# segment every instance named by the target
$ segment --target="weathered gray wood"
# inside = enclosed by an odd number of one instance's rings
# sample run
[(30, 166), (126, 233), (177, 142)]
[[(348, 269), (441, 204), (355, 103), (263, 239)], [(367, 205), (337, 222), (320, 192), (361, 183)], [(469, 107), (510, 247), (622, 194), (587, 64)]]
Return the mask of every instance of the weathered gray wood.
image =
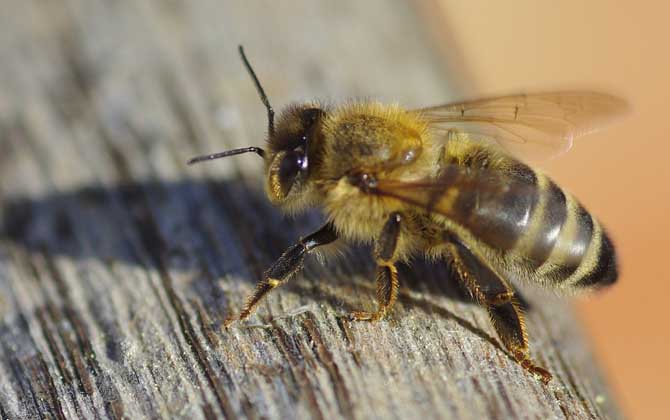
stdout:
[(374, 324), (345, 322), (338, 316), (353, 309), (372, 308), (373, 270), (364, 247), (326, 266), (311, 262), (303, 275), (271, 296), (247, 325), (224, 331), (219, 327), (230, 309), (236, 310), (268, 264), (291, 242), (320, 224), (318, 213), (288, 221), (271, 208), (262, 196), (259, 159), (248, 156), (187, 169), (183, 162), (192, 155), (240, 145), (261, 144), (265, 126), (264, 111), (234, 49), (243, 42), (276, 108), (292, 100), (373, 96), (411, 106), (443, 102), (455, 94), (412, 6), (400, 1), (277, 2), (167, 1), (31, 1), (3, 2), (0, 14), (0, 203), (3, 232), (0, 244), (0, 418), (212, 418), (216, 417), (283, 418), (610, 418), (619, 416), (568, 305), (545, 296), (530, 298), (529, 328), (534, 356), (556, 376), (548, 388), (526, 374), (500, 349), (484, 311), (465, 300), (443, 267), (422, 264), (403, 270), (401, 298), (389, 320)]

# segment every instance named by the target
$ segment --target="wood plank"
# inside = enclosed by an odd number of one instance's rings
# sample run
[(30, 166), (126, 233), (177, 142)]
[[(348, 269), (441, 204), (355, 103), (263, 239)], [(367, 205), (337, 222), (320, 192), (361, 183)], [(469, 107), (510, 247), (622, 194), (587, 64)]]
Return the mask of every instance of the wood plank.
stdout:
[(312, 260), (302, 275), (267, 299), (248, 323), (222, 331), (222, 321), (230, 310), (237, 310), (263, 271), (285, 247), (320, 224), (318, 212), (287, 220), (268, 204), (262, 193), (260, 161), (250, 156), (187, 169), (184, 161), (192, 155), (263, 142), (265, 113), (234, 49), (243, 43), (275, 106), (310, 98), (341, 99), (370, 96), (399, 101), (409, 107), (443, 102), (455, 95), (423, 22), (411, 5), (399, 1), (281, 2), (214, 1), (183, 2), (33, 1), (8, 3), (0, 17), (0, 92), (0, 216), (3, 226), (0, 254), (0, 418), (416, 418), (611, 418), (619, 416), (568, 303), (530, 293), (529, 325), (534, 356), (557, 376), (548, 388), (527, 375), (502, 351), (485, 313), (462, 295), (443, 267), (421, 263), (402, 270), (401, 299), (388, 320), (373, 324), (348, 322), (339, 316), (354, 309), (371, 308), (374, 289), (369, 249), (356, 247), (345, 257), (324, 266)]

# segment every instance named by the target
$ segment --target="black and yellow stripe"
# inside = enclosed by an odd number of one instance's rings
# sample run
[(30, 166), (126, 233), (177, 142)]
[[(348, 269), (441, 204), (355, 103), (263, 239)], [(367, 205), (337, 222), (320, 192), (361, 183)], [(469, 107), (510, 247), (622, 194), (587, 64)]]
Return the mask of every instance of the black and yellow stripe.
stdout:
[(527, 280), (539, 282), (547, 286), (563, 289), (599, 287), (613, 283), (617, 276), (616, 258), (612, 242), (599, 224), (577, 200), (565, 192), (546, 176), (511, 158), (500, 167), (500, 176), (493, 180), (490, 175), (492, 168), (487, 168), (486, 175), (479, 175), (477, 171), (468, 172), (455, 172), (455, 177), (446, 182), (450, 187), (442, 192), (442, 198), (436, 202), (435, 209), (466, 230), (472, 237), (470, 241), (474, 248), (482, 245), (491, 248), (495, 255), (503, 255), (499, 260), (500, 270), (509, 273), (518, 273)]
[(531, 266), (537, 280), (546, 285), (563, 289), (600, 287), (613, 283), (617, 277), (617, 269), (615, 252), (611, 241), (598, 222), (575, 198), (561, 190), (556, 184), (543, 174), (536, 172), (538, 193), (540, 200), (529, 226), (515, 250)]

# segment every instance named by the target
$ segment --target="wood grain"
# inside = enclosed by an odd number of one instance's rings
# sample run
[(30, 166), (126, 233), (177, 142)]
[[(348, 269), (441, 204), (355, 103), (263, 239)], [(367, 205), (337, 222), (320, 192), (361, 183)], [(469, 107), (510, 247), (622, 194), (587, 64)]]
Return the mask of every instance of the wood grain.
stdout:
[(369, 249), (355, 246), (345, 257), (323, 264), (311, 260), (302, 276), (271, 295), (249, 322), (223, 331), (220, 324), (230, 310), (237, 310), (265, 268), (293, 241), (321, 224), (317, 212), (287, 220), (267, 203), (261, 191), (261, 166), (257, 157), (246, 156), (192, 168), (185, 167), (187, 157), (235, 146), (262, 144), (265, 113), (234, 49), (242, 42), (276, 108), (293, 100), (375, 96), (413, 107), (446, 101), (459, 91), (450, 85), (422, 19), (408, 3), (398, 1), (282, 2), (37, 1), (5, 2), (0, 19), (0, 213), (0, 417), (5, 418), (514, 418), (616, 418), (620, 417), (568, 304), (533, 292), (527, 297), (532, 350), (537, 360), (552, 371), (556, 379), (547, 388), (521, 370), (501, 348), (483, 310), (466, 300), (444, 267), (420, 262), (401, 270), (401, 297), (389, 319), (378, 323), (350, 323), (340, 316), (354, 309), (372, 308), (374, 289)]

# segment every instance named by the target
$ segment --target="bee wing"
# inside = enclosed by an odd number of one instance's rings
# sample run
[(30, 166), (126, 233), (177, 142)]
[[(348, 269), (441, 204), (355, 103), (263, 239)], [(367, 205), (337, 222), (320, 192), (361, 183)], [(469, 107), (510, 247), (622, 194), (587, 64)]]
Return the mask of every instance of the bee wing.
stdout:
[(534, 179), (501, 175), (498, 171), (474, 170), (458, 165), (446, 165), (438, 178), (408, 182), (379, 179), (374, 187), (370, 189), (369, 193), (398, 200), (434, 215), (442, 215), (462, 225), (479, 237), (486, 240), (502, 249), (507, 249), (515, 238), (519, 237), (530, 225), (534, 208), (544, 192), (536, 186)]
[(414, 181), (402, 181), (383, 179), (379, 179), (376, 184), (370, 191), (374, 194), (394, 198), (429, 211), (440, 213), (446, 216), (450, 216), (456, 202), (475, 201), (480, 206), (492, 201), (498, 201), (505, 196), (513, 196), (520, 200), (530, 197), (534, 200), (538, 198), (539, 192), (533, 180), (502, 175), (498, 172), (486, 170), (476, 170), (460, 165), (451, 164), (445, 166), (438, 178)]
[(414, 110), (426, 119), (431, 128), (446, 133), (463, 133), (476, 140), (497, 144), (518, 157), (536, 160), (546, 159), (562, 154), (571, 148), (574, 138), (593, 132), (614, 119), (625, 114), (629, 108), (627, 103), (622, 99), (606, 94), (591, 92), (555, 92), (553, 93), (524, 94), (499, 97), (455, 103)]

